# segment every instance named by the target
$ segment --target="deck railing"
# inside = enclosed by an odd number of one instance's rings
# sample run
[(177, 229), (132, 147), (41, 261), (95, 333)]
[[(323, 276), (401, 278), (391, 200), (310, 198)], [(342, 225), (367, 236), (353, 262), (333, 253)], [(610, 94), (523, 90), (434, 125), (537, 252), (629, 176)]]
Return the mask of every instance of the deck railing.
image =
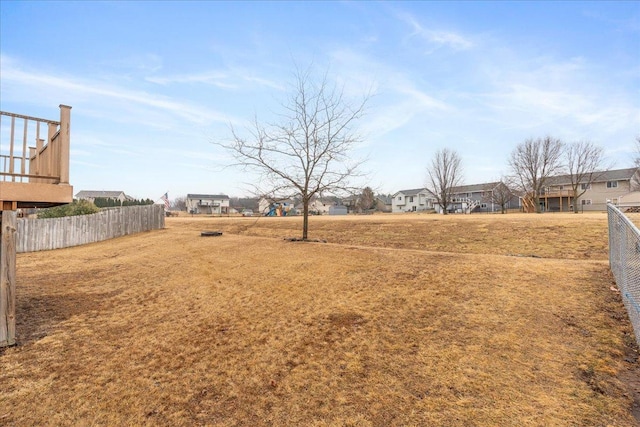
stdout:
[(565, 189), (559, 190), (561, 189), (556, 189), (550, 188), (552, 189), (546, 189), (541, 193), (540, 197), (569, 197), (573, 196), (573, 192), (574, 191)]
[(69, 184), (70, 111), (71, 106), (60, 105), (60, 120), (56, 121), (0, 111), (0, 181), (58, 184)]

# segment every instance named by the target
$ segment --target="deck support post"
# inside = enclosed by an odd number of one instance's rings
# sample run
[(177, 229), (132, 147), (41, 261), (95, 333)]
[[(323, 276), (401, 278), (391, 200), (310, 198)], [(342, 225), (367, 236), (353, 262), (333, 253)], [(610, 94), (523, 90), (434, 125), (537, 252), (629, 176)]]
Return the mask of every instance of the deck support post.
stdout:
[(1, 220), (0, 237), (0, 347), (15, 345), (16, 319), (15, 315), (16, 303), (16, 266), (17, 216), (16, 211), (0, 211)]

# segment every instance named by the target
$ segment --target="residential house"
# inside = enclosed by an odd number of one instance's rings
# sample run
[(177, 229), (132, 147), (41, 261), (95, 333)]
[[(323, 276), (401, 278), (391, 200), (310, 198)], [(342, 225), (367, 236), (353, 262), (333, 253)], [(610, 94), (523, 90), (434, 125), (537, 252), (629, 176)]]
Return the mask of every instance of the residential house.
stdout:
[(190, 194), (187, 194), (186, 203), (185, 201), (187, 212), (194, 214), (202, 214), (225, 215), (229, 214), (229, 196), (225, 195)]
[[(495, 202), (496, 198), (492, 194), (500, 184), (500, 182), (492, 182), (487, 183), (457, 186), (452, 188), (452, 193), (453, 197), (452, 202), (447, 208), (449, 213), (465, 213), (496, 212), (501, 211), (501, 206)], [(519, 197), (515, 195), (507, 202), (506, 209), (512, 209), (519, 208)], [(435, 203), (434, 207), (437, 213), (442, 213), (442, 208)]]
[(120, 202), (120, 204), (128, 200), (133, 200), (133, 198), (127, 195), (122, 191), (95, 191), (83, 190), (78, 192), (75, 196), (76, 199), (81, 200), (86, 200), (92, 203), (99, 198), (116, 200)]
[[(329, 214), (330, 208), (339, 204), (337, 199), (333, 197), (326, 197), (322, 198), (320, 197), (316, 197), (311, 201), (309, 203), (309, 214), (324, 215)], [(297, 208), (298, 212), (303, 212), (303, 207), (300, 203)]]
[(579, 192), (585, 191), (576, 201), (572, 196), (571, 175), (563, 175), (550, 178), (544, 191), (540, 196), (540, 203), (541, 211), (556, 212), (567, 212), (573, 210), (574, 203), (577, 203), (580, 211), (605, 211), (607, 201), (617, 204), (620, 198), (632, 192), (640, 190), (640, 169), (636, 168), (621, 169), (596, 172), (591, 183), (586, 182), (580, 183)]
[(434, 209), (433, 198), (425, 188), (417, 188), (419, 189), (402, 190), (394, 194), (392, 198), (392, 213), (409, 212), (414, 212), (430, 210)]

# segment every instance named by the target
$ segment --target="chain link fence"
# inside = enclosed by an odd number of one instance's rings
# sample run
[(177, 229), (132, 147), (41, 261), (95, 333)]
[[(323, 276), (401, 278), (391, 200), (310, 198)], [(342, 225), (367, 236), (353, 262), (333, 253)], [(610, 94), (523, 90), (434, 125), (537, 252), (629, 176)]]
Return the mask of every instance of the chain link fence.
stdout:
[(610, 267), (612, 271), (617, 285), (620, 291), (635, 333), (637, 343), (640, 344), (640, 230), (632, 223), (628, 217), (612, 204), (608, 204), (609, 252)]

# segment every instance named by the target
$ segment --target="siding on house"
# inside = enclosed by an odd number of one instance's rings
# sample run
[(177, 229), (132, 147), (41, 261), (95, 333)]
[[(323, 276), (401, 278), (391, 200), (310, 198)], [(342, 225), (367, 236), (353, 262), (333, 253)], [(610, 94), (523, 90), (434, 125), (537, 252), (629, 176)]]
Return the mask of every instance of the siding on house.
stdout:
[[(617, 205), (620, 197), (640, 189), (640, 169), (636, 168), (621, 169), (604, 171), (595, 173), (596, 177), (591, 184), (582, 195), (578, 197), (577, 203), (580, 211), (606, 211), (606, 203), (610, 201)], [(549, 211), (569, 211), (572, 207), (574, 202), (571, 194), (571, 177), (567, 175), (561, 175), (550, 179), (543, 195), (545, 209)], [(561, 194), (566, 197), (562, 198), (556, 194)], [(578, 193), (583, 192), (580, 187)]]
[(428, 191), (424, 188), (420, 188), (416, 189), (402, 190), (393, 195), (392, 200), (392, 213), (410, 212), (414, 212), (430, 210), (434, 208), (433, 200)]
[[(501, 210), (500, 205), (494, 202), (491, 193), (501, 182), (490, 182), (487, 183), (457, 186), (452, 188), (453, 196), (453, 203), (447, 207), (449, 212), (465, 213), (478, 212), (497, 212)], [(508, 203), (506, 207), (508, 209), (519, 208), (519, 197), (514, 195)], [(442, 211), (439, 205), (435, 205), (435, 209), (440, 214)]]
[(186, 205), (187, 212), (198, 214), (212, 214), (216, 215), (225, 214), (225, 215), (229, 213), (229, 196), (225, 195), (190, 194), (187, 194)]

